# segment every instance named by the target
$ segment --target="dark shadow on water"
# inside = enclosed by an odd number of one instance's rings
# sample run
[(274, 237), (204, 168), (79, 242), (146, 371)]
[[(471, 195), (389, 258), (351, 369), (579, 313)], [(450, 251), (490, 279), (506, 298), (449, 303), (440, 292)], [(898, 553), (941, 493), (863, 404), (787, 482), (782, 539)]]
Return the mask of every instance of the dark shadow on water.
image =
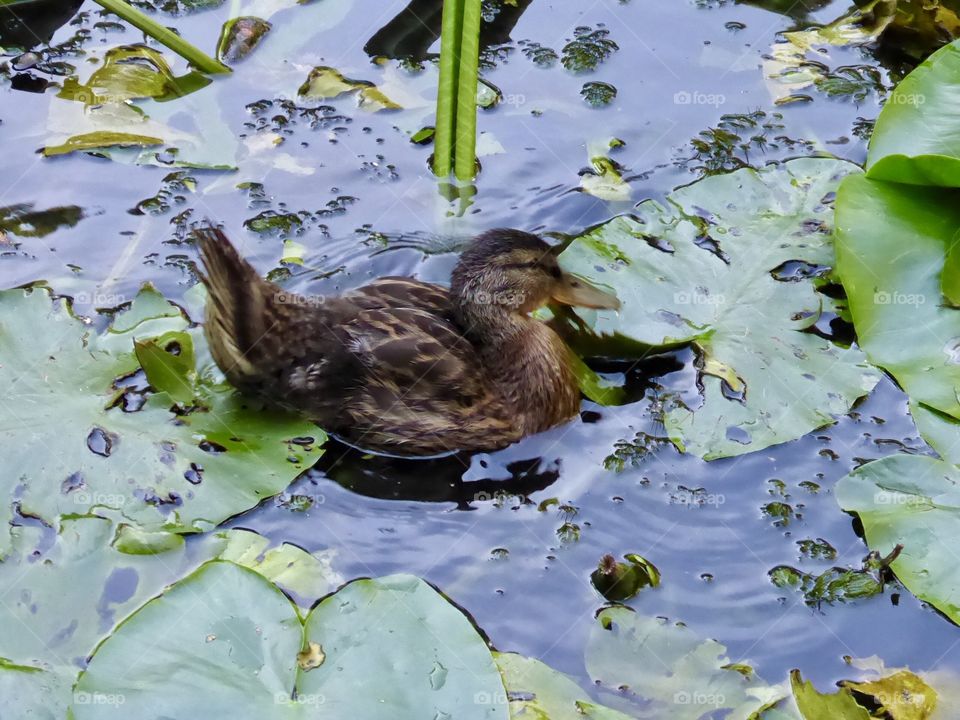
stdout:
[[(557, 462), (538, 457), (510, 462), (497, 469), (503, 477), (464, 481), (464, 474), (471, 466), (472, 455), (468, 453), (457, 453), (441, 457), (425, 459), (412, 459), (373, 455), (337, 442), (333, 441), (313, 471), (357, 494), (384, 499), (429, 502), (454, 502), (459, 509), (470, 509), (471, 503), (510, 498), (517, 502), (524, 502), (527, 496), (549, 486), (558, 479), (560, 470)], [(480, 460), (480, 465), (484, 468), (486, 461)]]
[[(406, 7), (371, 37), (363, 48), (368, 55), (374, 56), (421, 61), (429, 57), (429, 49), (440, 38), (442, 21), (442, 0), (412, 0)], [(480, 39), (481, 49), (508, 42), (513, 29), (532, 0), (517, 0), (515, 5), (503, 4), (492, 20), (482, 22)]]

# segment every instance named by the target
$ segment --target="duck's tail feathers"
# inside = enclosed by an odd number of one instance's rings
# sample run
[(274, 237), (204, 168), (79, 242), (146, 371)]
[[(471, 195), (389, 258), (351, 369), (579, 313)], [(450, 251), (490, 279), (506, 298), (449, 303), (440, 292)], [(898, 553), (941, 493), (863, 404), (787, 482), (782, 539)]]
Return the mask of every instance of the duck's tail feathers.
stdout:
[(265, 281), (247, 261), (243, 259), (224, 233), (216, 227), (210, 226), (195, 230), (206, 272), (203, 281), (207, 289), (205, 331), (214, 360), (232, 383), (239, 384), (255, 380), (262, 353), (258, 349), (270, 325), (272, 297), (277, 290), (273, 284)]

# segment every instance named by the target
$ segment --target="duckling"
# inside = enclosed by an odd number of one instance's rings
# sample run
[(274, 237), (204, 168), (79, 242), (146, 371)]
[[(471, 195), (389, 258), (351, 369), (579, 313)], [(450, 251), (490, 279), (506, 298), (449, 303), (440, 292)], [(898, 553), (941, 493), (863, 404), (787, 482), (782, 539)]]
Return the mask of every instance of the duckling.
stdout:
[(618, 298), (560, 270), (554, 249), (535, 234), (506, 229), (491, 230), (476, 237), (457, 261), (450, 288), (401, 277), (387, 277), (336, 297), (293, 294), (262, 278), (217, 228), (198, 230), (207, 290), (205, 332), (213, 358), (234, 387), (299, 412), (348, 443), (369, 450), (407, 456), (428, 456), (454, 451), (494, 450), (568, 421), (579, 412), (580, 395), (569, 348), (552, 329), (529, 314), (550, 301), (590, 308), (620, 308)]

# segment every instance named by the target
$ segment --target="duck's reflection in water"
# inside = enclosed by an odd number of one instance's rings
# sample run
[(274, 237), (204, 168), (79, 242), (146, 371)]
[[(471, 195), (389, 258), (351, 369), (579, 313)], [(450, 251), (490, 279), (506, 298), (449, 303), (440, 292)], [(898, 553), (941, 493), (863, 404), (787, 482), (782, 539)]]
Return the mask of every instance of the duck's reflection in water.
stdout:
[(560, 472), (559, 459), (535, 458), (497, 462), (497, 455), (458, 453), (427, 459), (412, 459), (370, 454), (339, 442), (330, 446), (313, 471), (355, 493), (383, 499), (431, 502), (453, 502), (461, 509), (469, 509), (478, 502), (493, 501), (515, 504), (529, 502), (528, 496), (551, 485), (558, 479)]

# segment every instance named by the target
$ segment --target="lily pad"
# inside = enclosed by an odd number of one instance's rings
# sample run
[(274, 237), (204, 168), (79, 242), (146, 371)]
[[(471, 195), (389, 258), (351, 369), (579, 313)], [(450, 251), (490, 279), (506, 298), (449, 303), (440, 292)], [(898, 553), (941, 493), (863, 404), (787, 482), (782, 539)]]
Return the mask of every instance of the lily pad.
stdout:
[(819, 720), (824, 717), (833, 720), (870, 720), (871, 716), (866, 709), (857, 703), (848, 689), (844, 688), (834, 693), (822, 693), (817, 690), (810, 681), (803, 681), (799, 671), (795, 670), (791, 672), (791, 685), (796, 703), (802, 715), (805, 720)]
[(208, 534), (188, 547), (173, 534), (144, 534), (129, 526), (118, 526), (103, 517), (75, 516), (63, 519), (56, 532), (29, 525), (12, 528), (13, 550), (0, 564), (0, 586), (4, 587), (5, 599), (0, 605), (0, 624), (5, 628), (0, 640), (0, 657), (12, 658), (19, 663), (74, 674), (91, 650), (121, 621), (167, 585), (183, 577), (209, 559), (223, 558), (248, 567), (298, 597), (307, 608), (343, 581), (330, 567), (330, 553), (312, 555), (290, 544), (271, 548), (268, 539), (247, 530), (232, 530)]
[(954, 41), (932, 55), (899, 83), (887, 101), (876, 122), (870, 145), (867, 163), (867, 176), (873, 179), (909, 184), (960, 187), (960, 123), (957, 112), (960, 105), (956, 89), (960, 79), (960, 41)]
[(559, 720), (629, 720), (629, 716), (612, 709), (595, 704), (572, 679), (537, 660), (510, 653), (496, 653), (495, 658), (510, 700), (510, 718), (521, 718)]
[[(187, 533), (210, 529), (223, 520), (279, 492), (318, 458), (325, 435), (311, 423), (283, 413), (258, 409), (218, 380), (209, 366), (197, 373), (191, 402), (179, 404), (163, 391), (139, 396), (131, 404), (117, 381), (141, 369), (134, 352), (134, 340), (182, 331), (188, 322), (174, 307), (164, 303), (158, 316), (156, 292), (143, 293), (128, 312), (120, 315), (113, 329), (98, 335), (42, 288), (0, 292), (0, 382), (7, 390), (0, 411), (0, 437), (6, 450), (0, 482), (0, 519), (6, 524), (16, 509), (53, 525), (62, 514), (108, 513), (148, 531)], [(300, 436), (313, 436), (318, 442), (308, 449), (291, 441)], [(11, 541), (0, 536), (0, 556), (5, 555)], [(193, 345), (203, 343), (200, 333), (194, 333)], [(137, 322), (125, 326), (127, 315)]]
[[(209, 717), (330, 718), (382, 719), (385, 711), (396, 717), (453, 717), (466, 720), (506, 720), (509, 716), (503, 685), (489, 649), (466, 617), (421, 580), (407, 575), (352, 582), (319, 604), (302, 623), (292, 603), (262, 576), (226, 561), (213, 561), (141, 608), (98, 648), (74, 689), (91, 697), (123, 697), (123, 712), (128, 717)], [(117, 709), (93, 702), (71, 706), (76, 720), (114, 717)], [(313, 645), (322, 646), (323, 662), (303, 669), (297, 661), (304, 651), (314, 655)]]
[(956, 572), (957, 558), (949, 539), (960, 535), (960, 469), (943, 461), (928, 457), (900, 454), (876, 460), (857, 469), (838, 482), (835, 497), (842, 508), (859, 516), (869, 548), (883, 555), (900, 543), (904, 548), (890, 566), (900, 580), (913, 594), (936, 607), (954, 622), (960, 623), (960, 578)]
[(849, 311), (858, 334), (859, 343), (871, 361), (891, 373), (915, 403), (960, 419), (960, 400), (955, 389), (960, 385), (960, 313), (942, 302), (941, 274), (947, 252), (960, 221), (960, 207), (956, 191), (887, 183), (856, 176), (845, 179), (838, 192), (836, 218), (837, 272), (847, 293)]
[(712, 714), (734, 720), (746, 720), (779, 703), (786, 695), (784, 689), (768, 685), (754, 675), (750, 667), (742, 664), (732, 665), (725, 655), (727, 648), (713, 640), (703, 640), (683, 624), (673, 623), (661, 618), (644, 617), (624, 607), (614, 607), (602, 610), (591, 632), (586, 651), (586, 663), (589, 674), (600, 686), (611, 690), (624, 689), (637, 701), (630, 708), (632, 716), (639, 719), (699, 720)]
[(613, 287), (622, 303), (620, 312), (582, 312), (583, 319), (597, 335), (614, 336), (606, 342), (618, 353), (654, 346), (692, 344), (697, 352), (703, 404), (692, 408), (675, 399), (666, 405), (664, 421), (670, 438), (680, 447), (707, 459), (743, 454), (798, 438), (846, 413), (855, 400), (871, 390), (880, 377), (857, 347), (842, 347), (809, 331), (823, 313), (839, 310), (831, 299), (817, 292), (812, 278), (834, 264), (831, 238), (832, 196), (841, 178), (858, 170), (852, 164), (830, 159), (799, 159), (758, 171), (749, 169), (707, 178), (672, 193), (667, 207), (653, 201), (642, 202), (632, 216), (621, 216), (575, 239), (559, 258), (565, 268), (597, 285)]

